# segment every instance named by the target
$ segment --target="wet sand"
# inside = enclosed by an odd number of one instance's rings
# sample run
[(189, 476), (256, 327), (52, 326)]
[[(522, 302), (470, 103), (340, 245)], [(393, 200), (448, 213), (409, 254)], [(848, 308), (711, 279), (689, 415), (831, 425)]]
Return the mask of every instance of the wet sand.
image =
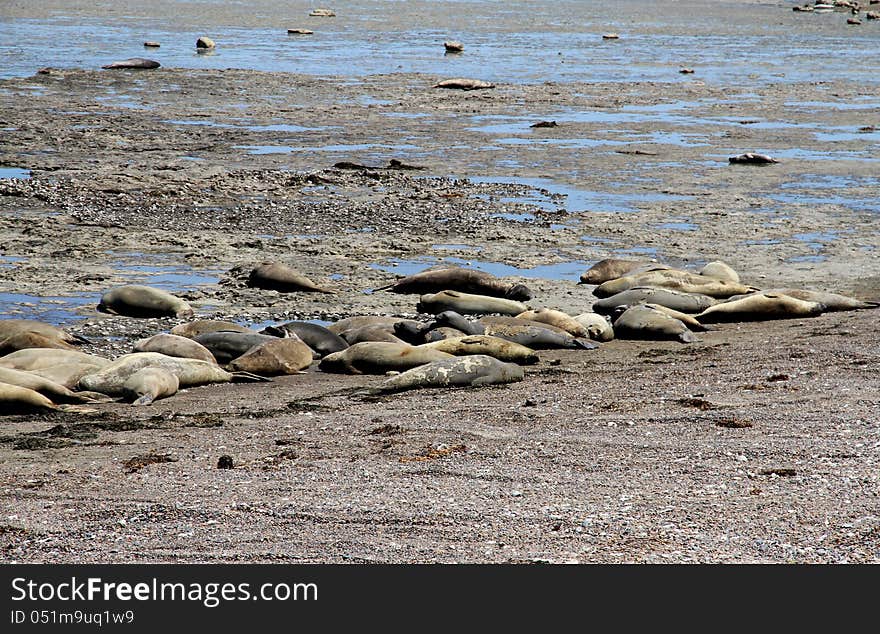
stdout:
[[(136, 73), (63, 69), (0, 83), (0, 164), (29, 169), (32, 179), (0, 181), (0, 294), (22, 296), (4, 307), (5, 316), (45, 316), (94, 341), (88, 350), (107, 355), (126, 353), (136, 338), (166, 330), (179, 320), (109, 317), (93, 311), (101, 291), (116, 284), (157, 281), (188, 299), (200, 315), (256, 323), (301, 318), (331, 320), (355, 314), (414, 315), (417, 297), (370, 291), (407, 272), (451, 260), (501, 271), (535, 290), (534, 304), (582, 313), (594, 299), (576, 274), (603, 257), (640, 256), (689, 267), (722, 258), (755, 287), (802, 286), (875, 299), (880, 295), (876, 133), (857, 130), (878, 122), (873, 89), (856, 81), (774, 82), (734, 90), (694, 77), (689, 81), (504, 83), (491, 90), (463, 92), (430, 88), (441, 77), (415, 73), (330, 77), (251, 71), (164, 69)], [(724, 325), (692, 344), (613, 341), (592, 352), (543, 352), (522, 383), (498, 388), (420, 392), (372, 399), (351, 392), (382, 379), (326, 375), (316, 370), (263, 385), (222, 385), (191, 389), (147, 408), (102, 404), (92, 416), (64, 414), (0, 419), (0, 544), (6, 561), (311, 561), (876, 562), (879, 558), (877, 312), (863, 311), (760, 324)], [(265, 259), (281, 259), (340, 292), (335, 296), (285, 295), (245, 287), (242, 271)], [(728, 165), (727, 157), (747, 151), (767, 152), (782, 161), (766, 167)], [(124, 462), (152, 452), (173, 458), (129, 473)], [(391, 158), (425, 169), (383, 170)], [(221, 454), (234, 456), (235, 470), (215, 469)], [(338, 161), (361, 162), (367, 170), (335, 169)], [(557, 120), (556, 128), (532, 129), (539, 120)]]

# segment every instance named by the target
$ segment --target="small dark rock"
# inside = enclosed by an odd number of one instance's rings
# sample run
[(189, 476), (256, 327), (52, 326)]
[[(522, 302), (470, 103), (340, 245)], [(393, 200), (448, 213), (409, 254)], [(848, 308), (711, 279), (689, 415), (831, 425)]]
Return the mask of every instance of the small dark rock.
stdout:
[(228, 455), (223, 455), (218, 459), (217, 468), (220, 469), (234, 469), (234, 462), (232, 457)]

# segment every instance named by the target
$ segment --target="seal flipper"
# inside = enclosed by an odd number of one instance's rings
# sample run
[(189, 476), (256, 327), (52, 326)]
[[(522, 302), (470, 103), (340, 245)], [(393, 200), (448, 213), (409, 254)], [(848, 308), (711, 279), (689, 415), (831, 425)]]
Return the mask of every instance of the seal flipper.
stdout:
[(247, 382), (272, 382), (272, 379), (249, 372), (243, 371), (236, 371), (232, 372), (232, 382), (240, 383)]
[(135, 400), (130, 405), (135, 406), (149, 405), (153, 403), (155, 399), (155, 395), (148, 393), (141, 396)]
[(591, 341), (580, 338), (575, 338), (574, 341), (577, 347), (582, 349), (589, 350), (595, 349), (599, 347), (599, 345)]

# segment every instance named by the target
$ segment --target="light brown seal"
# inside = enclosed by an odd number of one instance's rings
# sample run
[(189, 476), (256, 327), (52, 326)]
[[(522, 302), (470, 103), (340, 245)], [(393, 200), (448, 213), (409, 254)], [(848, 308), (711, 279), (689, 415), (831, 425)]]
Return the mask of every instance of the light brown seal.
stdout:
[(687, 293), (670, 289), (650, 287), (635, 287), (599, 300), (593, 303), (592, 308), (595, 313), (609, 314), (619, 307), (633, 305), (641, 303), (652, 303), (662, 305), (685, 313), (698, 313), (720, 301), (709, 296), (696, 293)]
[(734, 269), (725, 263), (720, 261), (713, 261), (706, 264), (699, 272), (700, 275), (728, 281), (735, 283), (740, 283), (740, 276)]
[(613, 328), (609, 320), (604, 316), (594, 312), (585, 312), (572, 317), (587, 330), (589, 338), (595, 341), (608, 341), (613, 340), (614, 336)]
[(229, 364), (229, 370), (248, 372), (263, 376), (290, 375), (299, 373), (310, 366), (314, 357), (314, 351), (295, 335), (294, 333), (285, 338), (277, 338), (258, 344), (233, 360)]
[(387, 290), (397, 293), (414, 294), (434, 293), (446, 290), (504, 298), (519, 301), (529, 301), (532, 296), (531, 290), (523, 284), (506, 282), (489, 273), (460, 267), (444, 267), (446, 268), (432, 269), (404, 277), (391, 284), (373, 290)]
[(803, 301), (820, 303), (824, 305), (826, 312), (855, 310), (866, 309), (872, 309), (880, 307), (880, 302), (859, 300), (851, 297), (835, 293), (815, 291), (800, 289), (784, 288), (786, 289), (773, 289), (766, 292), (771, 292), (780, 293)]
[(15, 351), (38, 348), (54, 349), (75, 350), (74, 346), (59, 339), (41, 334), (36, 332), (26, 331), (21, 331), (0, 339), (0, 354), (7, 354)]
[(64, 402), (79, 403), (95, 402), (97, 400), (107, 400), (106, 395), (87, 392), (75, 392), (61, 384), (27, 371), (4, 368), (0, 368), (0, 382), (30, 389), (39, 392), (56, 403)]
[(436, 314), (450, 310), (462, 314), (489, 314), (496, 313), (513, 316), (528, 310), (528, 306), (520, 302), (503, 298), (447, 290), (436, 293), (421, 295), (417, 308), (417, 312)]
[(110, 290), (104, 293), (97, 307), (99, 311), (134, 317), (161, 317), (165, 316), (190, 317), (195, 313), (186, 301), (160, 289), (142, 285), (124, 285)]
[(357, 374), (383, 374), (389, 371), (404, 371), (414, 367), (454, 356), (444, 352), (407, 344), (402, 344), (383, 342), (365, 342), (356, 344), (343, 351), (329, 354), (320, 361), (319, 368), (325, 372)]
[(335, 294), (335, 291), (319, 286), (308, 278), (289, 266), (278, 262), (263, 262), (252, 270), (248, 279), (248, 286), (282, 292), (294, 292), (299, 291)]
[(89, 343), (88, 340), (47, 323), (36, 320), (24, 319), (2, 319), (0, 322), (0, 340), (12, 335), (22, 332), (31, 332), (39, 334), (51, 339), (55, 339), (70, 344), (74, 344)]
[(208, 37), (203, 36), (196, 39), (196, 48), (203, 50), (213, 49), (216, 47), (216, 43), (212, 39)]
[(590, 337), (589, 332), (585, 326), (571, 316), (563, 312), (558, 310), (543, 307), (526, 311), (515, 316), (520, 319), (526, 319), (552, 325), (562, 329), (576, 337)]
[(158, 352), (169, 356), (198, 359), (212, 363), (218, 363), (211, 351), (193, 339), (173, 334), (161, 333), (150, 337), (136, 341), (133, 347), (133, 352)]
[(734, 164), (766, 165), (777, 163), (780, 161), (768, 155), (758, 153), (748, 152), (740, 155), (729, 157), (729, 163)]
[(807, 317), (816, 317), (826, 310), (825, 304), (805, 301), (779, 293), (765, 292), (758, 292), (717, 304), (695, 316), (699, 321), (707, 323), (749, 321)]
[(170, 334), (181, 336), (192, 339), (199, 335), (211, 332), (222, 331), (226, 331), (248, 333), (256, 333), (256, 331), (233, 322), (222, 320), (196, 320), (185, 323), (172, 327)]
[(587, 271), (580, 275), (579, 284), (591, 284), (598, 285), (604, 282), (627, 275), (637, 270), (643, 270), (649, 268), (669, 268), (662, 265), (645, 261), (618, 259), (609, 258), (601, 260), (590, 267)]
[[(162, 65), (157, 61), (144, 58), (130, 58), (128, 59), (114, 62), (102, 66), (103, 69), (153, 69), (158, 68)], [(145, 43), (144, 46), (151, 46), (153, 43)]]
[(0, 367), (5, 367), (27, 371), (47, 368), (66, 363), (78, 363), (103, 367), (109, 365), (111, 361), (100, 356), (87, 354), (76, 350), (71, 350), (44, 348), (34, 348), (19, 350), (0, 357)]

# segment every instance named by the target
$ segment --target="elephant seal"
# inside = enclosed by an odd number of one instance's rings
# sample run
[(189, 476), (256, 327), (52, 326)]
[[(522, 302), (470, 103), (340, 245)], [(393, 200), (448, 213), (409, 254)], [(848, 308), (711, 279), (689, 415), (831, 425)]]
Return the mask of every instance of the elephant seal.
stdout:
[(76, 363), (104, 367), (109, 365), (112, 361), (99, 356), (87, 354), (77, 350), (52, 349), (48, 348), (34, 348), (19, 350), (0, 357), (0, 367), (4, 367), (29, 371), (43, 369), (66, 363)]
[(466, 336), (466, 333), (460, 330), (450, 327), (440, 326), (429, 330), (424, 336), (424, 343), (429, 343), (446, 339)]
[(731, 157), (728, 158), (730, 164), (741, 164), (764, 165), (776, 163), (780, 161), (776, 159), (764, 154), (748, 152), (743, 154)]
[(6, 354), (21, 350), (39, 348), (54, 349), (75, 350), (74, 346), (59, 339), (47, 336), (40, 333), (28, 331), (21, 331), (0, 339), (0, 354)]
[(198, 359), (212, 363), (218, 363), (211, 351), (193, 339), (173, 334), (161, 333), (151, 337), (138, 340), (133, 347), (134, 352), (158, 352), (169, 356)]
[(641, 286), (665, 288), (690, 293), (695, 293), (717, 298), (727, 298), (734, 295), (747, 293), (758, 290), (753, 287), (724, 280), (707, 277), (685, 271), (673, 269), (655, 270), (628, 275), (605, 282), (595, 288), (593, 292), (597, 297), (604, 298), (629, 289)]
[(425, 271), (404, 277), (391, 284), (373, 290), (389, 290), (396, 293), (415, 294), (434, 293), (447, 290), (504, 298), (516, 301), (529, 301), (532, 297), (531, 290), (523, 284), (506, 282), (488, 273), (459, 267), (448, 267)]
[(700, 275), (717, 279), (729, 281), (735, 283), (740, 283), (740, 278), (737, 272), (731, 267), (725, 263), (720, 261), (713, 261), (706, 264), (699, 272)]
[(825, 305), (820, 303), (801, 300), (781, 293), (763, 292), (757, 292), (740, 298), (718, 303), (695, 316), (698, 320), (706, 323), (752, 321), (818, 316), (826, 309)]
[(299, 291), (308, 292), (317, 292), (331, 294), (335, 294), (335, 291), (319, 286), (297, 271), (283, 263), (273, 262), (264, 262), (251, 270), (248, 280), (248, 286), (287, 293)]
[(766, 292), (779, 293), (798, 299), (809, 302), (814, 302), (824, 304), (826, 312), (855, 310), (864, 309), (871, 309), (880, 307), (880, 302), (864, 301), (836, 293), (814, 291), (798, 289), (774, 289)]
[(254, 376), (241, 377), (222, 369), (218, 365), (199, 360), (168, 356), (158, 353), (146, 352), (123, 355), (97, 372), (88, 374), (81, 378), (78, 384), (79, 389), (99, 392), (113, 396), (124, 395), (123, 386), (129, 377), (145, 367), (159, 367), (167, 370), (177, 377), (181, 388), (216, 383), (223, 383), (244, 378), (255, 380)]
[(598, 285), (604, 282), (621, 277), (643, 267), (656, 266), (663, 268), (663, 265), (655, 265), (649, 262), (633, 260), (617, 259), (604, 259), (591, 266), (587, 271), (580, 275), (578, 284), (589, 284)]
[(287, 33), (291, 35), (310, 35), (315, 34), (313, 30), (302, 28), (288, 28)]
[(256, 345), (269, 341), (277, 340), (277, 337), (255, 333), (246, 333), (226, 331), (215, 331), (195, 336), (193, 340), (208, 350), (220, 365), (226, 364), (243, 354)]
[(457, 41), (445, 41), (444, 44), (445, 51), (451, 53), (459, 53), (464, 50), (464, 46), (461, 42)]
[(534, 350), (514, 342), (489, 335), (465, 335), (465, 336), (450, 338), (423, 344), (418, 347), (429, 348), (445, 352), (456, 356), (475, 355), (488, 355), (501, 361), (517, 363), (522, 365), (537, 363), (539, 359)]
[(143, 285), (125, 285), (110, 290), (104, 293), (97, 307), (99, 311), (134, 317), (155, 317), (172, 316), (185, 318), (193, 316), (194, 312), (187, 302), (163, 290)]
[(594, 312), (586, 312), (572, 317), (587, 330), (589, 338), (595, 341), (608, 341), (613, 340), (614, 336), (613, 328), (609, 320), (604, 316)]
[(562, 329), (576, 337), (590, 337), (589, 332), (582, 324), (569, 315), (561, 311), (542, 307), (537, 309), (526, 311), (517, 315), (516, 318), (522, 319), (526, 319), (552, 325)]
[(359, 327), (346, 330), (341, 333), (340, 337), (346, 341), (349, 346), (357, 343), (368, 342), (381, 342), (406, 343), (394, 334), (394, 326), (390, 327), (380, 324), (369, 324)]
[(594, 312), (602, 314), (610, 314), (617, 308), (621, 306), (628, 306), (641, 303), (652, 303), (662, 305), (681, 312), (694, 313), (701, 312), (719, 301), (709, 296), (695, 293), (687, 293), (670, 289), (650, 287), (635, 287), (599, 300), (593, 303), (592, 308)]
[(493, 317), (481, 317), (480, 322), (486, 335), (490, 335), (504, 339), (535, 349), (595, 349), (597, 345), (584, 339), (574, 337), (569, 333), (562, 329), (549, 324), (510, 317)]
[[(154, 69), (160, 67), (160, 63), (154, 60), (143, 58), (130, 58), (125, 60), (113, 62), (102, 66), (102, 69)], [(145, 43), (144, 46), (152, 46), (152, 43)]]
[(297, 374), (310, 366), (314, 357), (314, 351), (295, 335), (284, 338), (273, 338), (269, 341), (258, 344), (231, 361), (228, 367), (234, 371), (248, 372), (263, 376), (288, 375)]
[(160, 367), (144, 367), (131, 375), (122, 385), (122, 391), (125, 397), (132, 400), (132, 406), (150, 405), (154, 400), (174, 395), (179, 390), (179, 380), (177, 376), (168, 370)]
[(385, 342), (364, 342), (355, 344), (343, 351), (329, 354), (320, 361), (319, 368), (325, 372), (356, 374), (383, 374), (388, 371), (404, 371), (414, 367), (454, 356), (444, 352), (410, 345)]
[(457, 89), (468, 91), (482, 89), (490, 89), (495, 87), (495, 85), (489, 82), (473, 79), (459, 78), (443, 80), (433, 85), (432, 88)]
[(198, 38), (196, 42), (196, 48), (204, 50), (213, 49), (216, 47), (216, 44), (211, 38), (203, 36)]
[(467, 355), (433, 362), (417, 367), (385, 380), (375, 391), (380, 392), (394, 392), (412, 389), (450, 387), (476, 387), (521, 381), (524, 377), (524, 371), (518, 364), (506, 363), (488, 355)]
[(368, 325), (384, 325), (388, 327), (391, 332), (397, 322), (409, 322), (418, 325), (421, 323), (414, 320), (406, 320), (399, 317), (387, 316), (375, 316), (365, 315), (345, 318), (329, 325), (327, 329), (332, 333), (339, 335), (347, 330), (351, 330), (357, 328)]
[(3, 414), (10, 414), (27, 413), (44, 410), (56, 410), (60, 408), (55, 403), (45, 396), (34, 390), (16, 385), (0, 382), (0, 411)]
[(478, 321), (470, 321), (460, 314), (454, 311), (443, 311), (435, 316), (432, 328), (441, 327), (449, 327), (454, 328), (468, 334), (485, 334), (485, 326)]
[(284, 338), (292, 334), (298, 337), (320, 357), (343, 350), (349, 346), (345, 339), (332, 332), (327, 328), (318, 324), (301, 321), (293, 321), (278, 325), (266, 327), (259, 333)]
[(87, 392), (74, 392), (65, 386), (48, 379), (27, 371), (4, 368), (0, 368), (0, 383), (5, 383), (33, 390), (49, 398), (54, 402), (84, 403), (107, 400), (106, 395)]
[(626, 308), (613, 323), (616, 338), (623, 339), (657, 340), (674, 339), (686, 344), (696, 341), (694, 334), (680, 321), (655, 308), (640, 304)]
[(71, 333), (47, 323), (36, 320), (24, 319), (2, 319), (0, 322), (0, 340), (12, 335), (22, 332), (33, 332), (44, 336), (50, 339), (55, 339), (70, 344), (90, 343), (87, 339)]
[(257, 333), (253, 329), (245, 327), (233, 322), (221, 320), (195, 320), (190, 322), (184, 323), (173, 327), (169, 333), (191, 339), (202, 334), (219, 331), (228, 331), (246, 333)]
[(502, 298), (446, 290), (437, 293), (421, 295), (417, 308), (417, 312), (435, 314), (449, 310), (462, 314), (489, 314), (496, 313), (513, 316), (525, 312), (528, 308), (524, 303)]
[(334, 11), (329, 9), (323, 8), (318, 8), (312, 10), (309, 14), (309, 16), (314, 17), (335, 17), (336, 15)]

